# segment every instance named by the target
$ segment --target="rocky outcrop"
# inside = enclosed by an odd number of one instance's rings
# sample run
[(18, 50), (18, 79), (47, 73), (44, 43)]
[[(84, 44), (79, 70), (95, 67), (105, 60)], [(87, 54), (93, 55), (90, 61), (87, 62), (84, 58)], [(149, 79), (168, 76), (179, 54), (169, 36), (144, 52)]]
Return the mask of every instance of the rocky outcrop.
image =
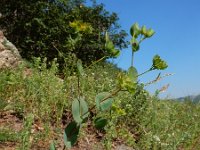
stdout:
[(2, 31), (0, 31), (0, 69), (7, 68), (15, 68), (21, 61), (21, 57), (16, 47), (9, 41), (7, 39), (4, 35)]

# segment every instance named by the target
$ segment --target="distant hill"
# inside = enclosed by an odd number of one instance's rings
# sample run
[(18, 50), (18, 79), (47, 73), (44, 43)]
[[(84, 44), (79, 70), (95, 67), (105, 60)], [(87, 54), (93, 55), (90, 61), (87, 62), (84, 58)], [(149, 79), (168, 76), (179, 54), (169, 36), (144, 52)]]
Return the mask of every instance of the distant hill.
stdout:
[(200, 94), (198, 95), (191, 95), (183, 97), (178, 98), (175, 100), (180, 101), (187, 101), (188, 100), (193, 102), (194, 103), (200, 103)]

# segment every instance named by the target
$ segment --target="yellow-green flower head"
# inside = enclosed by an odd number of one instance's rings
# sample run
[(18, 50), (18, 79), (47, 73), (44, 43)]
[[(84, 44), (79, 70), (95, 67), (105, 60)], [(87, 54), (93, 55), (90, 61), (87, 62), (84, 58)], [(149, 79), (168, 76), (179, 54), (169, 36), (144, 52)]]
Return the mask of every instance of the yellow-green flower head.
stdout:
[(154, 30), (150, 28), (151, 29), (147, 29), (146, 26), (142, 26), (141, 29), (141, 34), (142, 34), (147, 38), (148, 38), (152, 37), (155, 33), (155, 31)]
[(137, 38), (138, 36), (141, 32), (140, 28), (138, 23), (134, 23), (136, 24), (133, 24), (130, 30), (130, 34), (133, 35), (131, 36)]
[(167, 68), (168, 67), (167, 63), (163, 60), (161, 59), (159, 55), (155, 55), (153, 59), (153, 62), (152, 69), (163, 70)]

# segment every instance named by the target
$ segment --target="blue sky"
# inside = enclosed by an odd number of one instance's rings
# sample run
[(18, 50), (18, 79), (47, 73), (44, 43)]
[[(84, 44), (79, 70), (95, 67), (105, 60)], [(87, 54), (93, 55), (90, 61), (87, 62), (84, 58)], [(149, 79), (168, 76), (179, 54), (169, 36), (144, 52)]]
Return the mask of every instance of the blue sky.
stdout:
[[(141, 46), (140, 51), (135, 54), (135, 66), (138, 70), (138, 72), (142, 72), (149, 68), (152, 63), (152, 59), (155, 54), (158, 54), (164, 59), (168, 62), (169, 68), (161, 73), (164, 75), (166, 73), (174, 73), (174, 75), (165, 78), (160, 82), (155, 85), (152, 85), (147, 88), (152, 94), (156, 90), (169, 83), (170, 85), (167, 91), (159, 96), (163, 97), (167, 97), (171, 98), (184, 96), (192, 94), (200, 94), (200, 22), (200, 0), (169, 0), (165, 1), (159, 0), (115, 0), (97, 0), (98, 3), (103, 3), (108, 11), (117, 13), (119, 17), (119, 23), (123, 29), (129, 33), (130, 26), (137, 21), (141, 25), (145, 25), (154, 29), (156, 33), (153, 37), (144, 41)], [(126, 69), (130, 66), (131, 52), (131, 48), (123, 50), (121, 56), (117, 59), (112, 61), (122, 68)], [(155, 78), (160, 71), (153, 71), (155, 72), (144, 75), (140, 80), (145, 83)]]

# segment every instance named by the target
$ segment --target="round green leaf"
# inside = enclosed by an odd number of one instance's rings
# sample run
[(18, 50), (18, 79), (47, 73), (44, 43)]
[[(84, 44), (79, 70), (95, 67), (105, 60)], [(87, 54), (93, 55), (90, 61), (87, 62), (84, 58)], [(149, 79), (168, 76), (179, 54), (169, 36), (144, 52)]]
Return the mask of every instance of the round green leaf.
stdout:
[(108, 98), (111, 94), (107, 92), (103, 92), (101, 93), (100, 93), (96, 96), (95, 101), (96, 101), (96, 105), (97, 109), (103, 111), (107, 110), (111, 107), (113, 100), (112, 98)]
[(131, 66), (128, 70), (128, 76), (131, 80), (133, 82), (137, 82), (137, 78), (138, 74), (137, 69), (135, 67)]
[(81, 100), (75, 99), (74, 100), (72, 103), (72, 114), (74, 119), (77, 123), (81, 123), (83, 120), (84, 119), (89, 115), (88, 108), (86, 101), (82, 98), (79, 99)]
[(81, 123), (82, 121), (80, 111), (80, 104), (78, 99), (74, 99), (72, 103), (72, 114), (74, 119), (77, 123)]
[(107, 123), (107, 119), (105, 119), (101, 117), (97, 118), (94, 120), (94, 122), (95, 128), (99, 129), (103, 129), (106, 125)]
[(83, 98), (80, 98), (80, 114), (82, 119), (83, 119), (87, 118), (89, 114), (88, 107), (87, 103), (86, 102)]
[(64, 143), (66, 147), (71, 148), (77, 141), (78, 136), (80, 128), (79, 124), (78, 126), (77, 123), (73, 121), (74, 122), (69, 123), (67, 127), (65, 128), (64, 133)]

